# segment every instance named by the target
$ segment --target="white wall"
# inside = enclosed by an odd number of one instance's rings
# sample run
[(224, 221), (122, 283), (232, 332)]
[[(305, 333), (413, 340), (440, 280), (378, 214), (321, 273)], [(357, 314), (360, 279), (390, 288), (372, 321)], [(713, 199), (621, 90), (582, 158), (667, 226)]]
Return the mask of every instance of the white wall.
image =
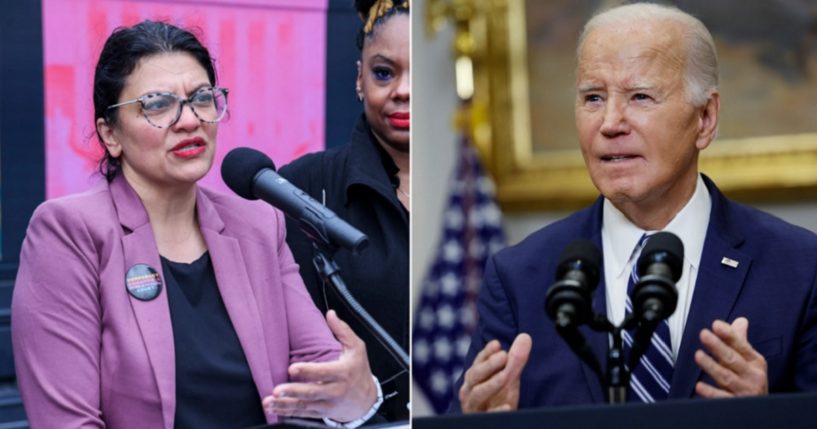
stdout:
[[(443, 32), (430, 39), (425, 36), (425, 0), (415, 0), (412, 4), (413, 120), (412, 150), (413, 158), (412, 190), (414, 194), (412, 216), (412, 298), (415, 306), (420, 296), (420, 284), (430, 262), (435, 255), (436, 245), (441, 229), (439, 222), (446, 196), (448, 181), (454, 166), (457, 136), (452, 127), (452, 116), (457, 104), (454, 88), (453, 63), (451, 55), (451, 47), (453, 32), (449, 25)], [(522, 214), (508, 214), (504, 215), (506, 232), (510, 243), (515, 243), (534, 231), (570, 213), (564, 212), (538, 212)], [(762, 205), (757, 207), (772, 213), (790, 222), (817, 232), (817, 201), (805, 201), (786, 204)], [(414, 416), (430, 415), (431, 411), (416, 387), (413, 391), (412, 404)]]

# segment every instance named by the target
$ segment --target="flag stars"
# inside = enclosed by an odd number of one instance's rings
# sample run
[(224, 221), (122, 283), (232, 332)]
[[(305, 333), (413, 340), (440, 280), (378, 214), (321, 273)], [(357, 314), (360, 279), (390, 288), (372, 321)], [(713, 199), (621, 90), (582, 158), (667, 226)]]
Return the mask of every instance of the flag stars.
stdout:
[(414, 361), (424, 365), (427, 362), (430, 355), (430, 348), (428, 344), (425, 340), (419, 340), (413, 343), (412, 354)]
[(462, 248), (459, 242), (453, 240), (449, 240), (443, 247), (442, 251), (444, 260), (449, 263), (454, 264), (458, 263), (462, 260), (463, 252)]
[(484, 223), (489, 225), (500, 226), (501, 222), (501, 213), (498, 208), (495, 204), (487, 204), (482, 207), (481, 213), (482, 213)]
[(419, 327), (425, 330), (431, 330), (434, 326), (435, 318), (434, 311), (429, 308), (425, 308), (420, 311), (417, 322)]
[(453, 327), (456, 320), (456, 314), (453, 308), (449, 305), (445, 304), (437, 310), (437, 320), (438, 324), (442, 329), (449, 330)]
[(443, 336), (439, 336), (434, 342), (433, 346), (434, 352), (434, 356), (437, 360), (442, 361), (447, 361), (451, 359), (453, 351), (453, 347), (449, 339)]
[(459, 277), (453, 272), (448, 272), (442, 277), (440, 281), (441, 285), (441, 291), (444, 295), (451, 296), (451, 297), (456, 296), (459, 291), (460, 283)]
[(432, 372), (434, 373), (431, 376), (431, 389), (436, 393), (441, 395), (449, 392), (450, 386), (450, 382), (448, 377), (445, 372), (440, 370)]
[(454, 210), (448, 210), (445, 214), (445, 224), (446, 228), (454, 230), (458, 230), (462, 228), (463, 222), (463, 215), (460, 211)]
[(480, 193), (484, 195), (493, 196), (495, 191), (495, 188), (493, 183), (487, 176), (483, 176), (478, 179), (477, 184), (477, 188)]

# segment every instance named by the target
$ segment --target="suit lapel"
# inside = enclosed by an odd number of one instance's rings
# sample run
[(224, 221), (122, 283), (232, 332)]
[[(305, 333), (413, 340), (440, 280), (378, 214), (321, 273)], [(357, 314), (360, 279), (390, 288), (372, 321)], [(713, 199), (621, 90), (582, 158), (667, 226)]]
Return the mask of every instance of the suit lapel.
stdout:
[(199, 190), (197, 201), (198, 218), (213, 264), (218, 287), (233, 326), (239, 339), (258, 390), (261, 395), (271, 394), (274, 383), (267, 351), (266, 339), (263, 332), (264, 328), (256, 297), (252, 288), (239, 241), (235, 238), (223, 234), (224, 224), (212, 204), (203, 191)]
[[(712, 322), (718, 319), (727, 320), (742, 287), (749, 267), (752, 261), (750, 257), (730, 247), (712, 232), (708, 232), (702, 256), (694, 293), (679, 352), (670, 392), (669, 398), (685, 398), (693, 395), (695, 383), (701, 375), (701, 371), (694, 359), (695, 351), (702, 348), (699, 338), (700, 331), (711, 326)], [(722, 264), (721, 260), (725, 257), (739, 262), (738, 267), (734, 268)]]
[[(724, 198), (710, 180), (704, 175), (704, 180), (709, 189), (712, 200), (712, 209), (694, 292), (686, 323), (668, 398), (685, 398), (693, 396), (695, 383), (701, 376), (702, 372), (693, 359), (695, 351), (702, 348), (699, 338), (700, 330), (709, 327), (716, 319), (727, 320), (741, 290), (753, 259), (737, 249), (744, 240), (730, 221), (728, 200)], [(738, 262), (738, 266), (734, 268), (722, 263), (724, 257)]]
[[(581, 330), (592, 350), (598, 360), (603, 373), (606, 371), (606, 365), (609, 341), (607, 334), (595, 331), (584, 325)], [(590, 218), (586, 228), (581, 237), (588, 237), (598, 249), (602, 250), (601, 233), (601, 224), (603, 205), (603, 199), (599, 197), (590, 212)], [(606, 402), (606, 396), (602, 385), (597, 374), (588, 365), (582, 365), (583, 370), (589, 390), (594, 402), (599, 403)], [(606, 317), (606, 286), (603, 261), (599, 269), (599, 284), (593, 295), (593, 312)]]
[(162, 407), (163, 420), (167, 429), (172, 428), (175, 414), (175, 353), (167, 294), (160, 260), (154, 236), (145, 210), (139, 198), (120, 173), (110, 185), (111, 193), (120, 222), (125, 231), (122, 241), (125, 270), (122, 287), (124, 287), (127, 270), (137, 264), (146, 264), (159, 273), (162, 279), (162, 290), (156, 298), (146, 301), (142, 301), (128, 294), (133, 312), (152, 367)]

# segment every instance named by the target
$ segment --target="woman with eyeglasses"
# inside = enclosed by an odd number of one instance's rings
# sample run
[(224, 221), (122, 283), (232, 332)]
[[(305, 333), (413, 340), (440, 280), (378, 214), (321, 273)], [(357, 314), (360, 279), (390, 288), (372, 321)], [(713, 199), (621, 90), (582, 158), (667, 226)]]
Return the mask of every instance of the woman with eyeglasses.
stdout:
[(278, 415), (265, 412), (261, 399), (308, 373), (309, 365), (343, 367), (345, 377), (326, 384), (334, 389), (315, 416), (343, 423), (363, 419), (378, 405), (378, 386), (373, 380), (364, 351), (346, 345), (358, 341), (347, 325), (330, 312), (325, 320), (308, 295), (284, 238), (284, 215), (270, 207), (199, 187), (197, 183), (212, 167), (218, 123), (227, 113), (228, 90), (216, 86), (216, 75), (209, 52), (190, 32), (165, 23), (146, 21), (131, 27), (118, 29), (107, 39), (96, 67), (93, 92), (97, 135), (106, 153), (100, 168), (107, 180), (89, 192), (44, 202), (33, 215), (26, 235), (12, 303), (13, 343), (18, 380), (31, 428), (238, 428), (278, 421)]
[[(369, 236), (369, 245), (358, 256), (342, 250), (334, 256), (346, 285), (360, 303), (405, 350), (409, 344), (409, 219), (410, 206), (410, 60), (409, 51), (410, 5), (408, 0), (356, 0), (355, 5), (362, 22), (356, 43), (361, 51), (354, 88), (363, 111), (356, 122), (348, 142), (326, 151), (307, 155), (280, 169), (279, 173)], [(380, 414), (389, 420), (408, 419), (409, 374), (345, 307), (332, 288), (323, 284), (312, 263), (313, 253), (312, 244), (295, 223), (287, 222), (287, 238), (307, 287), (315, 303), (323, 310), (336, 309), (366, 343), (372, 370), (380, 381), (385, 398)], [(328, 136), (335, 139), (348, 136)]]

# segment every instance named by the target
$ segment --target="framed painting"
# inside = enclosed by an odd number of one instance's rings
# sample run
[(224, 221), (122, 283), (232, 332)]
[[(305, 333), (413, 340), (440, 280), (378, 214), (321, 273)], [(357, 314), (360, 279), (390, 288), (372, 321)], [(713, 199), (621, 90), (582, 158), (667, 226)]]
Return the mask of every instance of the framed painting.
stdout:
[[(468, 29), (473, 40), (474, 90), (470, 121), (473, 139), (496, 182), (498, 199), (505, 210), (573, 209), (589, 204), (598, 194), (589, 179), (579, 150), (573, 111), (576, 43), (584, 22), (598, 10), (626, 2), (595, 0), (554, 0), (546, 2), (518, 0), (476, 1)], [(817, 105), (813, 101), (817, 94), (817, 0), (749, 2), (730, 0), (712, 2), (705, 0), (680, 0), (670, 3), (698, 17), (712, 32), (719, 53), (721, 108), (718, 139), (702, 153), (701, 171), (713, 178), (728, 196), (747, 202), (817, 198)]]

